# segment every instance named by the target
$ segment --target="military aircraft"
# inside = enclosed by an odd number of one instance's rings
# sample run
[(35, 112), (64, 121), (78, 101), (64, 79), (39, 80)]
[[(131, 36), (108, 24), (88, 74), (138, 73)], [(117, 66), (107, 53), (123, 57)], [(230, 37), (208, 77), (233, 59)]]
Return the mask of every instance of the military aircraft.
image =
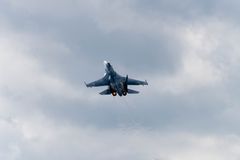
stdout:
[(87, 84), (85, 81), (86, 88), (87, 87), (93, 87), (108, 86), (108, 89), (105, 90), (99, 93), (101, 95), (109, 95), (116, 96), (117, 94), (120, 96), (125, 96), (128, 94), (137, 94), (140, 92), (128, 88), (128, 85), (148, 85), (148, 83), (146, 80), (144, 81), (137, 80), (128, 78), (128, 74), (126, 77), (124, 77), (120, 75), (115, 71), (110, 63), (106, 61), (104, 61), (105, 68), (105, 72), (104, 77), (98, 80)]

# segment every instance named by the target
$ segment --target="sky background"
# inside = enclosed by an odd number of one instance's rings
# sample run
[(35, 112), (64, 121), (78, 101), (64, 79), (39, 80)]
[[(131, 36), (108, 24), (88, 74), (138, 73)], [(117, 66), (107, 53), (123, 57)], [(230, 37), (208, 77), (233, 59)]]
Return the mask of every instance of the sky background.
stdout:
[[(239, 11), (240, 1), (234, 0), (133, 0), (22, 0), (0, 0), (0, 160), (7, 160), (138, 160), (240, 160), (240, 130), (239, 126), (240, 100), (240, 73), (240, 30)], [(83, 83), (95, 80), (103, 76), (104, 72), (103, 60), (108, 60), (120, 74), (143, 80), (147, 79), (150, 85), (146, 87), (131, 87), (138, 90), (142, 94), (123, 97), (99, 96), (99, 92), (106, 87), (87, 89)]]

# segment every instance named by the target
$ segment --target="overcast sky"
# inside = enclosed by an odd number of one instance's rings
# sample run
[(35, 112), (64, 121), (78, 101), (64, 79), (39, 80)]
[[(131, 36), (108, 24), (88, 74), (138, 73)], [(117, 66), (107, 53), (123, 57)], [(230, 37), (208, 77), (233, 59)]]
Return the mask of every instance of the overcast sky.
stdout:
[[(137, 160), (239, 160), (240, 156), (240, 104), (239, 96), (240, 92), (240, 30), (239, 11), (240, 1), (234, 0), (133, 0), (33, 0), (0, 0), (0, 160)], [(97, 94), (107, 87), (86, 89), (83, 81), (89, 82), (101, 78), (104, 73), (103, 60), (109, 60), (118, 73), (142, 80), (148, 80), (149, 86), (131, 87), (140, 91), (140, 95), (131, 95), (124, 97), (101, 96)]]

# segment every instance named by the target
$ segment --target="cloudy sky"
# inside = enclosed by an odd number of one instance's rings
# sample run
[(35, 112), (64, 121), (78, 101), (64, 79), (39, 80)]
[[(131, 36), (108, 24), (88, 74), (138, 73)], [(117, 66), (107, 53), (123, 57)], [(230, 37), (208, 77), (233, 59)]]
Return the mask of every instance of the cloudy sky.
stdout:
[[(0, 0), (0, 160), (7, 160), (131, 160), (238, 160), (240, 156), (240, 135), (239, 122), (240, 102), (239, 98), (240, 90), (240, 44), (240, 31), (239, 10), (240, 2), (236, 0), (184, 0), (180, 1), (172, 0), (72, 0)], [(84, 86), (83, 81), (89, 82), (103, 76), (104, 72), (103, 60), (109, 60), (120, 74), (143, 80), (147, 79), (150, 85), (146, 87), (132, 87), (142, 93), (138, 95), (131, 95), (123, 98), (97, 95), (106, 88), (96, 88), (88, 89)]]

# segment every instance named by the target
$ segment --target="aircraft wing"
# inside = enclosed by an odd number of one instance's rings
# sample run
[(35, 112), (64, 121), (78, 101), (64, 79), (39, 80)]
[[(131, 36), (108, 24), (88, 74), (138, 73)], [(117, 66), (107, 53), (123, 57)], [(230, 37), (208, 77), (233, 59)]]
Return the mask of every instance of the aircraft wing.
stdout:
[(87, 84), (85, 83), (87, 87), (96, 87), (105, 86), (109, 85), (109, 81), (107, 73), (103, 78), (100, 79), (93, 82)]
[(128, 77), (127, 84), (128, 85), (148, 85), (148, 82), (146, 81), (142, 81), (129, 78)]

